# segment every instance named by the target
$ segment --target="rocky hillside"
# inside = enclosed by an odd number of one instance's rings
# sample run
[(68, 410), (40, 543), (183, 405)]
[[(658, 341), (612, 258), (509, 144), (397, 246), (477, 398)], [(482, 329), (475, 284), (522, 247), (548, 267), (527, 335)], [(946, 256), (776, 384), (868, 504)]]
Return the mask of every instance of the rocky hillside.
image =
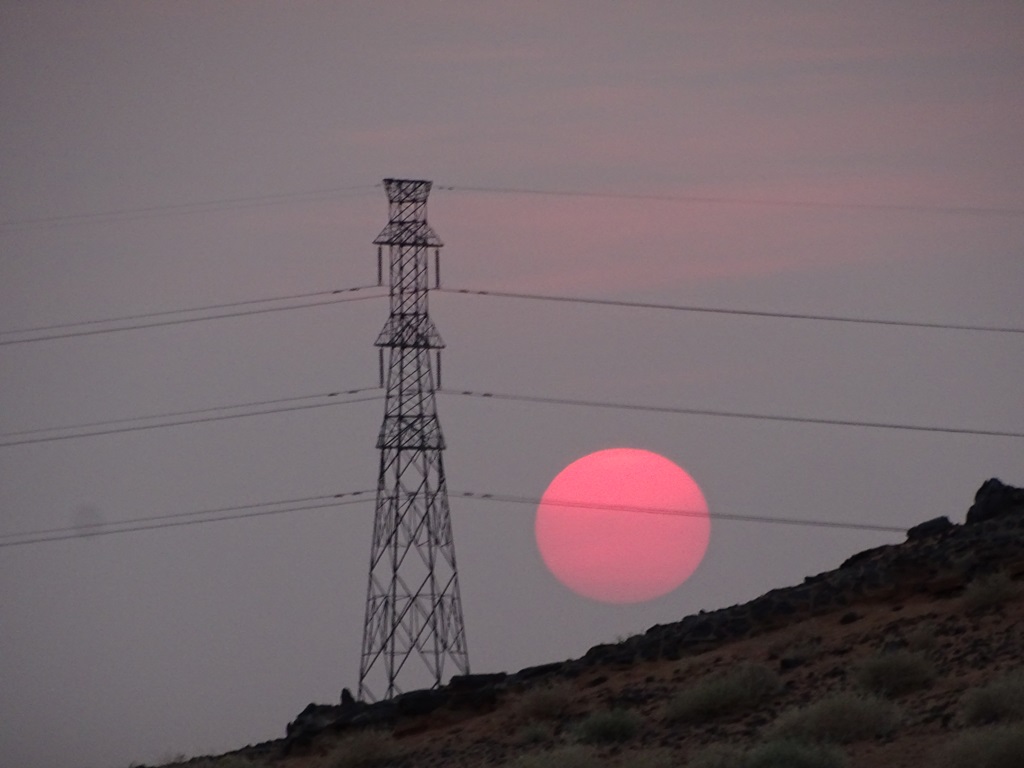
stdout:
[(982, 485), (963, 525), (938, 517), (908, 530), (906, 542), (858, 553), (833, 570), (742, 604), (656, 626), (621, 643), (594, 646), (582, 658), (499, 674), (456, 677), (444, 689), (409, 692), (394, 700), (370, 705), (350, 700), (337, 705), (310, 705), (288, 725), (285, 738), (219, 757), (192, 760), (193, 767), (230, 768), (272, 765), (290, 768), (345, 768), (349, 766), (559, 766), (620, 765), (722, 768), (948, 765), (952, 768), (1022, 768), (1024, 755), (1024, 491), (992, 479)]

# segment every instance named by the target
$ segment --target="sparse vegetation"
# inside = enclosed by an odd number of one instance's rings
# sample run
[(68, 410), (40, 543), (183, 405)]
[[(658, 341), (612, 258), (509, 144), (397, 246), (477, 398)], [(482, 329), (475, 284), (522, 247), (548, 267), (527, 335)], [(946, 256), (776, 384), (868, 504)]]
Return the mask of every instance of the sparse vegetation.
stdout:
[(372, 768), (385, 765), (401, 753), (401, 747), (390, 732), (370, 729), (355, 732), (343, 738), (325, 758), (320, 768)]
[(777, 673), (762, 664), (743, 664), (732, 671), (700, 682), (677, 693), (666, 707), (665, 715), (668, 720), (679, 722), (701, 722), (751, 709), (775, 695), (781, 689), (781, 682)]
[(1021, 590), (1020, 586), (1005, 572), (1001, 571), (979, 577), (967, 585), (962, 599), (965, 610), (972, 613), (984, 611), (1002, 605), (1018, 596)]
[(590, 715), (579, 724), (577, 732), (580, 741), (587, 744), (615, 743), (628, 741), (635, 736), (641, 726), (641, 718), (635, 711), (621, 709), (608, 710), (596, 712)]
[(736, 747), (717, 745), (711, 746), (703, 751), (687, 764), (687, 768), (843, 768), (846, 764), (845, 755), (838, 749), (831, 745), (812, 743), (790, 739), (776, 739), (756, 746), (745, 751)]
[(753, 748), (743, 756), (742, 768), (843, 768), (846, 762), (844, 754), (832, 745), (812, 744), (786, 739), (780, 739), (767, 742)]
[(577, 745), (572, 745), (523, 755), (506, 764), (507, 768), (597, 768), (603, 764), (598, 756), (588, 749)]
[(714, 744), (703, 749), (686, 763), (686, 768), (742, 768), (743, 764), (744, 753), (742, 749), (728, 745)]
[(892, 731), (898, 722), (898, 709), (888, 700), (873, 696), (840, 693), (822, 699), (803, 708), (788, 711), (778, 718), (773, 728), (777, 735), (807, 741), (843, 744), (882, 736)]
[(252, 759), (238, 754), (226, 754), (228, 755), (195, 758), (190, 760), (184, 756), (177, 756), (168, 768), (173, 768), (177, 766), (187, 766), (187, 768), (260, 768), (263, 764)]
[(543, 743), (551, 739), (553, 735), (553, 729), (549, 724), (537, 722), (530, 722), (521, 728), (518, 732), (516, 738), (517, 743), (524, 745), (530, 745)]
[(912, 651), (920, 653), (925, 653), (930, 652), (936, 649), (938, 645), (936, 633), (936, 628), (933, 624), (927, 623), (916, 627), (906, 634), (906, 640), (908, 648)]
[(777, 658), (791, 666), (797, 666), (813, 659), (821, 652), (822, 637), (801, 628), (794, 631), (788, 631), (781, 637), (770, 644), (767, 649), (772, 658)]
[(624, 754), (619, 758), (616, 764), (625, 768), (678, 768), (679, 760), (670, 749), (652, 748)]
[(942, 768), (1020, 768), (1024, 754), (1024, 724), (1018, 723), (1011, 725), (973, 729), (963, 732), (936, 751), (934, 763)]
[(574, 694), (571, 688), (565, 684), (557, 684), (531, 689), (522, 696), (518, 704), (518, 712), (521, 717), (530, 720), (556, 720), (565, 716), (573, 700)]
[(970, 691), (965, 694), (962, 701), (963, 720), (970, 725), (982, 725), (1024, 720), (1024, 669), (1017, 669), (982, 687)]
[(877, 655), (861, 663), (856, 671), (856, 682), (864, 689), (871, 693), (889, 697), (898, 696), (927, 687), (933, 682), (936, 673), (934, 666), (929, 660), (918, 654), (906, 651), (894, 651)]

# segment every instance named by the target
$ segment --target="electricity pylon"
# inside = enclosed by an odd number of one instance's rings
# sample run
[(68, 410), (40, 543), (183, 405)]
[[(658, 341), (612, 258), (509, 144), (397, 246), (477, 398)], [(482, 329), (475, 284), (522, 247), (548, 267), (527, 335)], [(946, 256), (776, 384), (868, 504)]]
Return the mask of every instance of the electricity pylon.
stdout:
[[(395, 696), (404, 689), (440, 686), (447, 663), (465, 675), (469, 667), (442, 451), (446, 448), (436, 412), (435, 390), (440, 378), (440, 350), (445, 346), (428, 313), (428, 254), (434, 253), (435, 287), (439, 287), (439, 250), (443, 244), (426, 220), (426, 203), (431, 181), (384, 179), (384, 185), (389, 201), (389, 223), (374, 241), (378, 248), (378, 284), (383, 284), (383, 246), (387, 246), (391, 313), (375, 344), (379, 348), (381, 386), (386, 386), (385, 414), (377, 445), (381, 450), (359, 681), (359, 698), (364, 701)], [(433, 349), (437, 378), (430, 358)]]

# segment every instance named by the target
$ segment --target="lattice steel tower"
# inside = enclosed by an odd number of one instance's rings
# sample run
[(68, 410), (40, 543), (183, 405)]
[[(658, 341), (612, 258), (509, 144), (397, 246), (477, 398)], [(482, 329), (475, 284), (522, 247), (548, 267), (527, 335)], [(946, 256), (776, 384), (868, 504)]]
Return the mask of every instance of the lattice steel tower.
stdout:
[[(378, 283), (383, 283), (383, 246), (388, 248), (390, 316), (374, 345), (380, 348), (380, 384), (386, 387), (385, 414), (378, 442), (380, 462), (359, 681), (359, 699), (372, 701), (377, 693), (388, 699), (406, 689), (439, 686), (448, 664), (460, 673), (468, 673), (469, 668), (442, 451), (446, 448), (436, 412), (435, 389), (440, 379), (440, 350), (445, 346), (428, 313), (428, 254), (434, 253), (435, 287), (439, 287), (439, 249), (443, 244), (426, 220), (426, 202), (431, 186), (430, 181), (385, 179), (384, 184), (389, 201), (389, 223), (374, 241), (378, 248)], [(437, 380), (430, 356), (433, 349), (437, 368)]]

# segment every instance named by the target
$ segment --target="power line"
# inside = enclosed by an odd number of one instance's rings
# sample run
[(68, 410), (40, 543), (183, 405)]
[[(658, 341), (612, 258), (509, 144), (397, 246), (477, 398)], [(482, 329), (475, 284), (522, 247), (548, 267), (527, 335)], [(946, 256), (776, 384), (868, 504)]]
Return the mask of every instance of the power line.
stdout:
[(192, 307), (142, 313), (40, 326), (5, 330), (0, 331), (0, 336), (35, 333), (72, 328), (90, 325), (135, 321), (179, 314), (192, 313), (281, 301), (305, 299), (358, 291), (380, 287), (375, 285), (365, 285), (355, 287), (268, 297)]
[[(353, 398), (345, 400), (333, 400), (329, 402), (271, 408), (245, 413), (218, 415), (179, 420), (157, 424), (148, 424), (96, 430), (66, 435), (58, 435), (31, 437), (0, 442), (0, 448), (67, 440), (86, 437), (92, 437), (142, 431), (160, 428), (205, 423), (279, 413), (314, 409), (335, 406), (383, 400), (382, 394), (365, 397)], [(195, 413), (216, 410), (226, 410), (245, 406), (226, 406), (219, 408), (201, 409)], [(314, 395), (294, 398), (300, 400), (318, 396)], [(285, 402), (293, 398), (281, 398), (278, 402)], [(334, 397), (329, 393), (318, 397)]]
[(703, 313), (830, 322), (934, 329), (1024, 334), (1024, 327), (914, 321), (784, 312), (721, 308), (692, 305), (606, 299), (500, 291), (470, 289), (438, 288), (438, 292), (567, 303)]
[(1018, 217), (1024, 216), (1024, 208), (985, 206), (950, 206), (919, 204), (853, 203), (841, 203), (820, 201), (733, 197), (729, 196), (674, 195), (610, 192), (593, 192), (581, 190), (550, 190), (535, 188), (525, 188), (455, 185), (435, 185), (435, 189), (442, 191), (494, 194), (531, 195), (554, 197), (567, 197), (708, 204), (739, 205), (836, 210), (851, 210), (993, 216)]
[(196, 202), (118, 209), (82, 214), (71, 214), (0, 221), (0, 230), (10, 230), (44, 228), (108, 220), (117, 221), (165, 215), (180, 215), (252, 207), (266, 206), (295, 201), (310, 202), (343, 197), (377, 188), (380, 184), (365, 184), (300, 192), (271, 194), (256, 196), (226, 198)]
[[(31, 531), (15, 534), (2, 534), (0, 538), (7, 538), (16, 536), (33, 538), (23, 538), (13, 541), (0, 541), (0, 548), (11, 547), (81, 538), (85, 538), (193, 525), (284, 514), (301, 511), (332, 508), (375, 500), (375, 491), (367, 490), (287, 501), (267, 502), (183, 513), (138, 518), (108, 523), (91, 524), (84, 526)], [(281, 509), (260, 509), (269, 506), (281, 506), (303, 501), (328, 500), (324, 503), (288, 507)], [(203, 519), (180, 519), (185, 517), (216, 514), (220, 516)], [(220, 514), (224, 512), (239, 510), (236, 514)], [(259, 510), (244, 512), (240, 510)], [(366, 498), (349, 498), (363, 496)]]
[(540, 404), (566, 405), (597, 408), (672, 414), (704, 416), (836, 426), (870, 428), (993, 437), (1024, 438), (1024, 432), (995, 430), (989, 430), (936, 426), (901, 424), (897, 423), (780, 415), (710, 409), (689, 408), (586, 400), (574, 398), (560, 398), (448, 389), (437, 390), (440, 394)]
[[(601, 504), (563, 500), (544, 500), (548, 504), (554, 506), (601, 511), (621, 511), (665, 516), (702, 517), (706, 514), (713, 519), (717, 519), (808, 527), (817, 527), (888, 532), (905, 533), (905, 528), (868, 523), (859, 523), (817, 519), (778, 517), (759, 515), (749, 515), (726, 513), (708, 513), (701, 511), (683, 509), (612, 504)], [(451, 493), (459, 497), (490, 502), (499, 502), (521, 504), (536, 506), (543, 500), (537, 497), (500, 494), (468, 492)]]
[[(23, 339), (0, 340), (0, 346), (91, 336), (118, 332), (183, 324), (210, 320), (239, 317), (329, 305), (380, 298), (386, 294), (372, 294), (374, 295), (348, 297), (277, 307), (271, 307), (222, 313), (189, 318), (183, 318), (120, 326), (113, 328), (94, 329), (42, 335)], [(345, 290), (349, 293), (379, 286), (364, 286)], [(191, 310), (178, 310), (184, 313)], [(85, 321), (90, 323), (95, 321)]]
[(188, 410), (166, 412), (141, 416), (126, 417), (51, 427), (38, 428), (0, 433), (0, 440), (22, 436), (108, 426), (126, 423), (195, 415), (242, 408), (255, 407), (314, 399), (339, 397), (343, 395), (351, 395), (380, 389), (380, 387), (375, 386), (348, 390), (278, 398)]
[[(0, 534), (0, 543), (1, 548), (185, 526), (286, 514), (296, 512), (341, 507), (375, 500), (375, 490), (362, 490), (351, 492), (214, 508), (187, 512), (148, 516), (106, 523), (91, 523), (82, 525)], [(905, 533), (905, 529), (895, 526), (830, 520), (721, 513), (710, 513), (712, 519), (806, 527)], [(704, 513), (692, 510), (626, 505), (599, 504), (556, 500), (547, 500), (553, 505), (574, 508), (673, 516), (696, 516)], [(453, 497), (489, 502), (537, 506), (542, 499), (529, 496), (462, 491), (451, 493)]]

